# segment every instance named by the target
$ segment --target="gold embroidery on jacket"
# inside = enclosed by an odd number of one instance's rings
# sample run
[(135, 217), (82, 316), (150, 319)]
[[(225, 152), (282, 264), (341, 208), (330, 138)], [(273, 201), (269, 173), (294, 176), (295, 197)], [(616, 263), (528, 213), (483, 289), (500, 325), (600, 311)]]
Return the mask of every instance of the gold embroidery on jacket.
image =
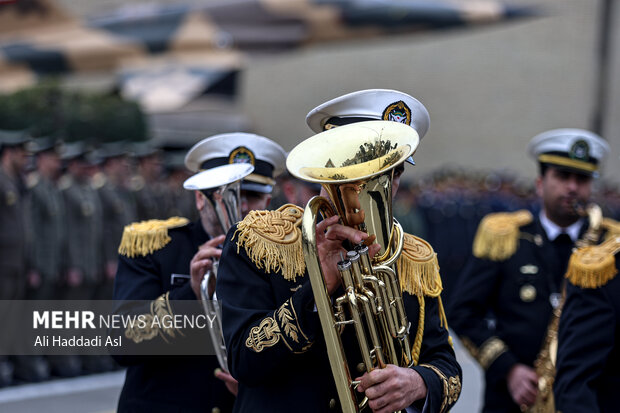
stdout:
[(502, 354), (507, 351), (507, 347), (505, 343), (500, 339), (496, 337), (492, 337), (484, 342), (481, 346), (479, 350), (478, 361), (483, 369), (485, 370)]
[(259, 325), (252, 328), (246, 341), (246, 346), (258, 353), (262, 351), (263, 349), (271, 347), (278, 343), (281, 337), (281, 333), (277, 323), (273, 317), (264, 318)]
[(144, 314), (142, 316), (143, 323), (138, 322), (133, 324), (133, 326), (128, 326), (125, 332), (125, 337), (137, 343), (150, 340), (160, 335), (164, 341), (168, 342), (168, 338), (175, 338), (177, 332), (183, 336), (182, 332), (174, 327), (172, 323), (163, 323), (163, 320), (168, 318), (172, 319), (173, 315), (171, 306), (169, 300), (169, 291), (150, 303), (150, 313)]

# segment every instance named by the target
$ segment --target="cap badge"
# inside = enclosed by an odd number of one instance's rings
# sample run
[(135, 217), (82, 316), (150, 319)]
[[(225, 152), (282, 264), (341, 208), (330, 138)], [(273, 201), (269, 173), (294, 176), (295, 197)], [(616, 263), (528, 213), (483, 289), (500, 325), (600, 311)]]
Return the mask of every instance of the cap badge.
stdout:
[(575, 159), (587, 162), (589, 161), (589, 153), (590, 149), (588, 144), (584, 139), (579, 139), (572, 145), (569, 154), (570, 159)]
[(402, 101), (398, 101), (386, 107), (383, 113), (382, 118), (384, 120), (392, 121), (402, 123), (407, 125), (411, 125), (411, 109)]
[(245, 147), (242, 146), (237, 148), (232, 151), (229, 157), (229, 164), (242, 163), (248, 164), (255, 165), (255, 157), (252, 151)]

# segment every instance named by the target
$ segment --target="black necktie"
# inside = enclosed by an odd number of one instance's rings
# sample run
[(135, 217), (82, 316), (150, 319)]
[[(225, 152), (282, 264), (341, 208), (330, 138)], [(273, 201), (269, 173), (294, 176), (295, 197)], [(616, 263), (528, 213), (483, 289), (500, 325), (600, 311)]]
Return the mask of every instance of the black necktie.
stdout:
[(555, 247), (558, 259), (559, 264), (562, 271), (562, 275), (565, 273), (567, 268), (569, 259), (572, 251), (573, 245), (573, 241), (567, 233), (561, 233), (553, 242)]

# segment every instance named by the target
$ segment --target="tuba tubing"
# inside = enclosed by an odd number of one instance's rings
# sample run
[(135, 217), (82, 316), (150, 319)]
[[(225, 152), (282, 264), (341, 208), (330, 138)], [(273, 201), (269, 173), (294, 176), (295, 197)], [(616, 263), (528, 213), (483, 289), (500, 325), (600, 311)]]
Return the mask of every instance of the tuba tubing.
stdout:
[[(228, 164), (203, 171), (187, 179), (184, 183), (184, 189), (201, 191), (205, 199), (205, 203), (213, 210), (214, 217), (210, 223), (222, 230), (224, 234), (241, 218), (240, 205), (240, 185), (243, 178), (253, 172), (254, 166), (247, 164)], [(201, 302), (205, 313), (209, 320), (213, 320), (209, 329), (209, 333), (213, 347), (221, 369), (228, 373), (227, 352), (223, 334), (221, 319), (221, 310), (215, 295), (215, 287), (219, 262), (214, 257), (212, 268), (205, 273), (200, 285)]]

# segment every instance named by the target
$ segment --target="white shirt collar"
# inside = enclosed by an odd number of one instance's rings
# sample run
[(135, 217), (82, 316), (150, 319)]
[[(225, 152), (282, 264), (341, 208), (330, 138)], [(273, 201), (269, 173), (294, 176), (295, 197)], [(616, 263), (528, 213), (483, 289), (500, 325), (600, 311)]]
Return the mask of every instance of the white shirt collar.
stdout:
[(573, 242), (575, 242), (578, 240), (580, 231), (583, 224), (583, 219), (580, 219), (568, 227), (563, 228), (554, 223), (547, 218), (543, 210), (540, 211), (539, 218), (542, 226), (546, 233), (549, 240), (552, 241), (556, 239), (561, 233), (567, 233)]

